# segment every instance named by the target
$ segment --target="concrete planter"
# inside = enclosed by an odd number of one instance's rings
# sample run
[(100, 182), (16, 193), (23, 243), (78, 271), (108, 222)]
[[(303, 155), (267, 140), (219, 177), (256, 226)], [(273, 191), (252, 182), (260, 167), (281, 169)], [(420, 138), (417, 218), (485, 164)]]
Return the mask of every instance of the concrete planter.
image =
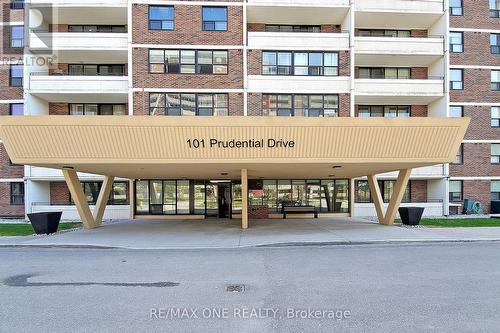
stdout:
[(28, 214), (28, 217), (33, 228), (36, 234), (48, 234), (57, 232), (58, 226), (63, 212), (41, 212), (37, 213)]
[(417, 225), (419, 224), (422, 217), (424, 211), (424, 207), (400, 207), (398, 210), (403, 224), (408, 225), (413, 225), (411, 226)]

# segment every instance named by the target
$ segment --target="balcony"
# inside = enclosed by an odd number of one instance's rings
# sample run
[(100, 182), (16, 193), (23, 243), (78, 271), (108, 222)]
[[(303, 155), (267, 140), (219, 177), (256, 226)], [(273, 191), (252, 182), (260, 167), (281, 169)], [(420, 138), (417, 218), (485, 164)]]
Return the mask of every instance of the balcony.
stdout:
[(44, 0), (31, 0), (30, 3), (31, 6), (44, 6), (49, 4), (53, 7), (75, 6), (84, 7), (82, 6), (95, 7), (127, 7), (127, 0), (54, 0), (50, 1)]
[(321, 33), (269, 32), (248, 32), (248, 44), (250, 49), (262, 49), (285, 50), (293, 49), (310, 50), (349, 50), (349, 33)]
[(128, 76), (91, 76), (69, 75), (49, 75), (46, 73), (31, 73), (29, 80), (29, 85), (28, 89), (31, 94), (50, 102), (66, 102), (83, 103), (91, 100), (95, 103), (126, 103), (128, 92)]
[(444, 14), (444, 0), (356, 0), (356, 6), (355, 21), (357, 26), (362, 27), (379, 28), (402, 29), (428, 29), (434, 25)]
[(248, 88), (249, 92), (274, 93), (314, 93), (318, 94), (325, 93), (348, 93), (350, 88), (350, 82), (349, 77), (337, 76), (289, 76), (267, 75), (248, 75)]
[(348, 13), (349, 9), (349, 0), (248, 0), (247, 12), (248, 22), (275, 24), (316, 25), (325, 24), (326, 21), (329, 24), (342, 24)]
[(418, 66), (427, 67), (444, 56), (444, 39), (441, 37), (417, 38), (370, 37), (355, 37), (356, 64), (359, 66), (370, 66), (374, 65), (381, 66)]
[(356, 0), (356, 11), (375, 11), (398, 12), (414, 12), (437, 13), (444, 13), (444, 0), (380, 0), (376, 1), (372, 0)]
[(356, 104), (387, 104), (390, 99), (390, 104), (426, 105), (444, 96), (444, 80), (441, 78), (432, 78), (428, 79), (355, 79)]

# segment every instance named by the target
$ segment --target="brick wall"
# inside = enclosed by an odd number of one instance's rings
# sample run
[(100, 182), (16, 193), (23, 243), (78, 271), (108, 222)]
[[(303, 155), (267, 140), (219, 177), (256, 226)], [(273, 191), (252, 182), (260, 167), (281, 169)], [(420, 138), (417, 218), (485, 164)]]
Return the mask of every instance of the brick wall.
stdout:
[(23, 178), (24, 176), (24, 167), (20, 165), (13, 165), (10, 163), (10, 159), (5, 148), (4, 149), (4, 145), (0, 143), (0, 178)]
[[(490, 212), (490, 197), (491, 185), (489, 180), (463, 180), (463, 199), (471, 199), (475, 201), (479, 201), (483, 207), (483, 212), (487, 214)], [(463, 201), (462, 201), (457, 202), (463, 204)], [(459, 213), (461, 214), (461, 210)], [(463, 207), (460, 208), (463, 209)]]
[(49, 32), (68, 32), (69, 28), (68, 29), (68, 24), (49, 24)]
[[(134, 103), (134, 115), (149, 115), (149, 94), (146, 92), (143, 96), (143, 92), (135, 92), (133, 97)], [(243, 103), (243, 93), (228, 93), (229, 103), (229, 109), (228, 114), (231, 116), (244, 116)]]
[(148, 88), (176, 88), (199, 89), (243, 89), (243, 63), (242, 50), (238, 49), (228, 50), (228, 75), (198, 74), (153, 74), (149, 73), (148, 62), (148, 49), (144, 48), (134, 48), (133, 53), (133, 66), (134, 78), (133, 76), (134, 87), (139, 88), (145, 87)]
[(51, 205), (68, 205), (70, 201), (69, 189), (68, 188), (65, 182), (51, 182), (50, 185), (50, 201)]
[(22, 22), (24, 19), (24, 10), (22, 9), (17, 9), (15, 10), (11, 9), (10, 4), (11, 1), (1, 1), (0, 4), (1, 10), (1, 17), (2, 22)]
[(2, 116), (6, 116), (10, 115), (10, 104), (8, 103), (0, 103), (0, 115)]
[(339, 75), (342, 76), (349, 76), (350, 74), (350, 60), (349, 51), (339, 51)]
[(194, 5), (175, 5), (174, 24), (174, 31), (148, 30), (148, 5), (142, 4), (133, 4), (132, 9), (133, 24), (132, 37), (134, 43), (144, 44), (197, 45), (217, 44), (218, 45), (242, 45), (243, 41), (243, 32), (242, 28), (243, 16), (243, 8), (240, 6), (227, 6), (228, 12), (228, 31), (202, 31), (202, 6)]
[(464, 90), (450, 90), (450, 101), (457, 102), (474, 102), (478, 101), (483, 102), (496, 102), (500, 101), (500, 91), (491, 91), (491, 71), (488, 69), (469, 68), (463, 69), (464, 83)]
[(500, 128), (496, 127), (491, 127), (491, 107), (489, 106), (468, 105), (463, 107), (463, 111), (464, 117), (470, 117), (471, 121), (465, 137), (465, 139), (486, 140), (498, 140), (500, 137)]
[(411, 70), (411, 78), (414, 79), (428, 79), (428, 68), (426, 67), (412, 67)]
[(455, 28), (464, 28), (487, 29), (498, 29), (498, 18), (490, 18), (489, 11), (489, 5), (488, 1), (484, 0), (479, 1), (477, 0), (462, 0), (463, 6), (463, 16), (450, 16), (450, 27)]
[(411, 202), (421, 203), (423, 202), (427, 202), (427, 180), (411, 180), (410, 190)]
[(463, 164), (450, 164), (450, 177), (467, 176), (500, 176), (500, 165), (491, 164), (491, 148), (489, 143), (464, 143), (463, 154)]
[(250, 32), (264, 32), (265, 30), (265, 23), (248, 23), (247, 26), (247, 30)]
[(14, 56), (21, 57), (24, 52), (24, 48), (11, 48), (11, 26), (0, 26), (0, 35), (2, 38), (2, 47), (1, 51), (2, 56)]
[(428, 37), (428, 32), (427, 30), (419, 29), (412, 29), (410, 33), (410, 36), (413, 37), (424, 38)]
[(49, 115), (68, 115), (69, 113), (69, 104), (67, 103), (49, 103)]
[(0, 65), (0, 100), (23, 99), (23, 87), (10, 87), (10, 65)]
[(339, 25), (326, 24), (322, 24), (321, 27), (321, 32), (324, 33), (340, 33), (341, 31), (341, 26)]
[(493, 66), (497, 66), (500, 62), (500, 56), (491, 53), (490, 46), (490, 33), (486, 32), (471, 31), (471, 32), (465, 31), (467, 32), (463, 32), (463, 42), (464, 52), (460, 53), (454, 53), (450, 52), (450, 63), (453, 65), (470, 65)]
[(0, 183), (0, 217), (23, 217), (25, 212), (24, 205), (10, 205), (10, 183)]

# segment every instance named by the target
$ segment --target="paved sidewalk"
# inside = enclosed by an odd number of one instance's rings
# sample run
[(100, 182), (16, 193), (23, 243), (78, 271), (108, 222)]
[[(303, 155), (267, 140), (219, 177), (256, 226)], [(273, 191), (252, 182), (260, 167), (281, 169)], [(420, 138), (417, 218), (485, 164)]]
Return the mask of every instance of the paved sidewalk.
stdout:
[(318, 245), (411, 242), (472, 241), (500, 241), (500, 228), (409, 228), (398, 226), (385, 226), (362, 219), (350, 218), (323, 218), (315, 219), (261, 220), (251, 221), (251, 228), (241, 231), (238, 220), (125, 220), (107, 224), (92, 230), (77, 229), (52, 235), (39, 235), (15, 237), (0, 237), (0, 246), (60, 246), (103, 247), (139, 249), (188, 249), (211, 248), (233, 248), (253, 246)]

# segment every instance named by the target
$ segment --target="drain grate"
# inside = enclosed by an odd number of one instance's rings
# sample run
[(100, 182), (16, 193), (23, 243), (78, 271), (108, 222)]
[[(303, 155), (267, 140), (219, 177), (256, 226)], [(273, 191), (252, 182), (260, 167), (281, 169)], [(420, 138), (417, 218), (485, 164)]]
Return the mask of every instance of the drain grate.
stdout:
[(233, 292), (237, 293), (242, 292), (245, 290), (245, 286), (242, 284), (232, 284), (230, 285), (226, 285), (226, 289), (225, 287), (226, 292)]

